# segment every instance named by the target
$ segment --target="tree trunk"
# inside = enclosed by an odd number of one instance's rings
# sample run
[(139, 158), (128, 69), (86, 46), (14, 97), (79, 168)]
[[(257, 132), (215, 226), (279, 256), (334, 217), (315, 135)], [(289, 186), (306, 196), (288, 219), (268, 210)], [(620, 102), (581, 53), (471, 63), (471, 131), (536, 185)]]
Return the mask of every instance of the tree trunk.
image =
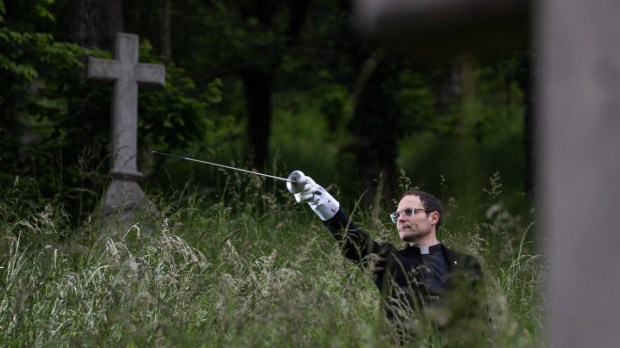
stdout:
[(440, 75), (436, 77), (435, 85), (436, 101), (436, 108), (438, 112), (444, 112), (447, 107), (457, 104), (461, 101), (463, 78), (463, 63), (457, 59), (456, 61), (452, 63), (450, 67), (445, 68)]
[(362, 187), (366, 192), (362, 199), (362, 203), (366, 208), (381, 200), (390, 202), (394, 197), (394, 188), (397, 151), (397, 144), (400, 115), (400, 110), (389, 93), (391, 89), (388, 85), (393, 74), (390, 63), (384, 61), (380, 63), (369, 79), (360, 97), (354, 116), (349, 125), (349, 129), (355, 134), (358, 143), (353, 145), (356, 162)]
[[(112, 51), (114, 46), (115, 33), (124, 31), (124, 21), (122, 0), (76, 0), (71, 2), (73, 6), (67, 12), (68, 17), (67, 22), (70, 28), (69, 39), (80, 46), (97, 48)], [(94, 155), (104, 157), (108, 154), (105, 149), (107, 145), (107, 140), (98, 140), (97, 134), (109, 134), (110, 124), (109, 118), (110, 112), (107, 106), (83, 103), (77, 98), (67, 100), (68, 115), (82, 115), (79, 119), (79, 126), (71, 122), (65, 126), (76, 132), (71, 139), (80, 139), (86, 136), (93, 140), (89, 145)], [(63, 147), (63, 158), (68, 164), (72, 160), (77, 161), (83, 149), (73, 146)], [(89, 93), (83, 94), (74, 91), (73, 94), (85, 97)]]
[(522, 78), (523, 78), (520, 82), (524, 95), (524, 118), (523, 139), (523, 143), (525, 158), (524, 189), (525, 193), (530, 194), (535, 192), (535, 182), (534, 178), (535, 174), (535, 156), (534, 152), (536, 144), (535, 143), (535, 126), (534, 103), (534, 96), (533, 85), (531, 75), (532, 57), (527, 56), (523, 58), (524, 60), (524, 70)]
[(124, 30), (122, 0), (76, 0), (72, 8), (71, 21), (71, 41), (87, 47), (95, 47), (103, 49), (111, 50), (113, 46), (113, 42), (115, 34)]
[(241, 71), (240, 75), (244, 85), (248, 120), (247, 129), (250, 151), (253, 151), (253, 164), (258, 169), (263, 168), (266, 164), (268, 153), (268, 146), (271, 127), (272, 104), (271, 101), (273, 77), (273, 72), (249, 68)]
[(163, 57), (166, 62), (172, 62), (172, 53), (171, 30), (171, 20), (172, 4), (172, 0), (162, 0), (164, 1), (162, 13), (161, 39), (161, 49)]
[[(247, 131), (250, 150), (253, 151), (253, 163), (256, 168), (263, 168), (267, 163), (269, 152), (269, 142), (272, 114), (272, 104), (271, 99), (272, 95), (274, 75), (281, 62), (283, 57), (287, 50), (298, 41), (302, 26), (308, 11), (309, 1), (288, 0), (286, 4), (288, 8), (288, 22), (284, 32), (278, 33), (284, 36), (284, 43), (282, 47), (261, 52), (262, 57), (256, 60), (262, 62), (240, 70), (240, 76), (244, 85), (246, 101), (248, 122)], [(239, 11), (244, 21), (255, 17), (262, 25), (264, 30), (269, 31), (274, 29), (277, 11), (282, 4), (282, 0), (244, 0), (239, 3)]]

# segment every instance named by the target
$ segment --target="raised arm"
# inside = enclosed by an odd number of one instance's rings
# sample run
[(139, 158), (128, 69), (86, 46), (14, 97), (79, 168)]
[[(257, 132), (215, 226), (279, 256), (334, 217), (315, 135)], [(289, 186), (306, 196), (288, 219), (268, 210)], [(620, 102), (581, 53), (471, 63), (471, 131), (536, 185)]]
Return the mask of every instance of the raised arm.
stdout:
[(351, 221), (347, 215), (341, 210), (339, 202), (321, 186), (316, 183), (313, 179), (304, 175), (301, 171), (296, 171), (289, 175), (289, 179), (295, 179), (293, 184), (286, 183), (290, 192), (294, 193), (297, 202), (303, 203), (307, 203), (320, 218), (338, 242), (342, 250), (345, 257), (357, 263), (361, 263), (365, 257), (373, 253), (378, 254), (380, 251), (380, 246), (364, 231)]

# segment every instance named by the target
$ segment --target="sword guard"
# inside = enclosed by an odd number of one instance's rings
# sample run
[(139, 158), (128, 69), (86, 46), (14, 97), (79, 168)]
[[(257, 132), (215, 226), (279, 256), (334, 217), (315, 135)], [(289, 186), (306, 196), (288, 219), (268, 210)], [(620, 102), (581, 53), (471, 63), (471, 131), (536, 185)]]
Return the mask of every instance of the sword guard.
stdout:
[(289, 192), (294, 194), (302, 192), (306, 184), (306, 177), (302, 171), (296, 170), (289, 174), (290, 175), (286, 178), (290, 181), (287, 181), (286, 185)]

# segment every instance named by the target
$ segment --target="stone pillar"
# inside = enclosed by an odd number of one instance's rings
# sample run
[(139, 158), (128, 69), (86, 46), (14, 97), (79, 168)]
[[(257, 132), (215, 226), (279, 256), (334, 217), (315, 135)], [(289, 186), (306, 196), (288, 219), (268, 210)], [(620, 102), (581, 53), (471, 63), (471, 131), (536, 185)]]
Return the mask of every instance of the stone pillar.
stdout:
[(620, 3), (616, 0), (543, 0), (536, 4), (536, 46), (540, 60), (536, 76), (538, 88), (538, 158), (539, 205), (538, 214), (540, 221), (538, 229), (543, 235), (546, 248), (550, 257), (550, 340), (555, 347), (616, 347), (620, 341), (620, 252), (620, 229), (616, 220), (620, 211), (617, 201), (620, 197), (620, 75)]

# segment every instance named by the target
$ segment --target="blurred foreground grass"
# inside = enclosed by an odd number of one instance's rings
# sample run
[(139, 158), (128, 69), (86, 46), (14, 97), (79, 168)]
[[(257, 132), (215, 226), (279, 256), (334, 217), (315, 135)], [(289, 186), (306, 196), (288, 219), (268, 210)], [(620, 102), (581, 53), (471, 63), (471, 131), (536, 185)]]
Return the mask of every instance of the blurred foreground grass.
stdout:
[[(212, 200), (188, 188), (151, 199), (158, 212), (137, 214), (134, 226), (124, 226), (113, 221), (103, 227), (96, 218), (90, 218), (76, 228), (71, 228), (60, 201), (28, 199), (23, 193), (37, 184), (23, 182), (6, 189), (0, 204), (0, 287), (0, 342), (7, 347), (50, 346), (277, 347), (380, 347), (391, 346), (379, 306), (379, 294), (370, 280), (356, 267), (341, 256), (332, 237), (307, 207), (296, 204), (289, 193), (257, 177), (241, 180), (233, 175), (229, 177), (220, 199)], [(497, 184), (492, 178), (488, 205), (474, 209), (452, 209), (458, 205), (450, 201), (445, 208), (449, 223), (440, 234), (440, 240), (453, 248), (475, 254), (483, 264), (489, 296), (491, 334), (476, 345), (495, 347), (527, 347), (544, 345), (544, 325), (542, 299), (546, 293), (544, 257), (533, 250), (533, 218), (508, 211), (502, 204)], [(397, 237), (385, 211), (355, 211), (355, 219), (378, 239), (394, 241)], [(468, 346), (459, 330), (433, 334), (417, 342), (416, 346)], [(462, 217), (458, 211), (476, 211), (471, 215)]]

